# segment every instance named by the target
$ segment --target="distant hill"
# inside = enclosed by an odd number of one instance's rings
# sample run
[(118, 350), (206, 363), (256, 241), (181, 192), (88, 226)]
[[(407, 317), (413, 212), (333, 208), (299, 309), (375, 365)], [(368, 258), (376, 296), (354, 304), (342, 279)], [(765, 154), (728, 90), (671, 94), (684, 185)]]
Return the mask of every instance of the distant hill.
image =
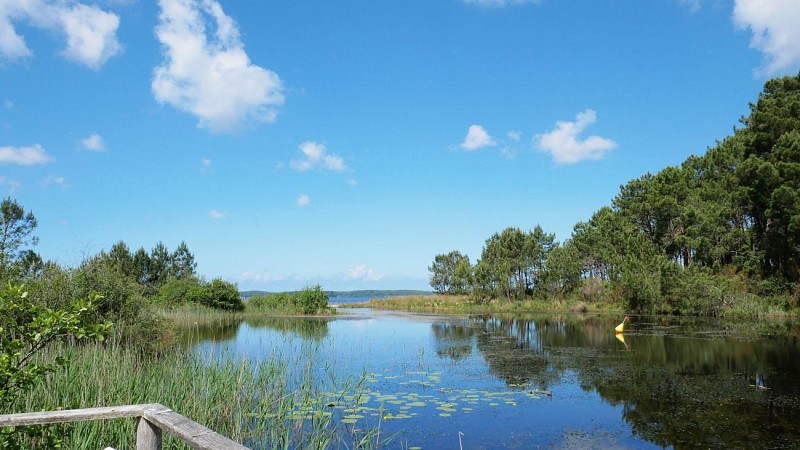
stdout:
[[(418, 296), (433, 295), (433, 291), (409, 290), (356, 290), (354, 291), (327, 291), (331, 299), (340, 298), (360, 298), (364, 297), (375, 298), (382, 298), (402, 296), (409, 296), (416, 295)], [(240, 296), (245, 299), (247, 299), (253, 296), (275, 293), (274, 292), (255, 290), (249, 290), (247, 291), (240, 291)]]

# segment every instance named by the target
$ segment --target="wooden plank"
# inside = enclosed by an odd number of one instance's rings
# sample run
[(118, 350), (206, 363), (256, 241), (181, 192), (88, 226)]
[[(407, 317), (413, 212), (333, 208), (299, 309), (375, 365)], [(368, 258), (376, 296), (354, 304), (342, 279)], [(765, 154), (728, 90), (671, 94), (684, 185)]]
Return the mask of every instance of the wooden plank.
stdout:
[[(197, 450), (218, 450), (222, 449), (241, 450), (249, 450), (248, 448), (192, 420), (187, 418), (160, 404), (141, 404), (139, 405), (130, 405), (69, 410), (24, 413), (5, 415), (0, 415), (0, 426), (19, 426), (94, 420), (138, 417), (142, 418), (137, 431), (137, 439), (140, 431), (145, 434), (145, 439), (149, 442), (155, 442), (154, 437), (147, 434), (154, 430), (165, 431), (177, 437), (189, 446)], [(142, 426), (154, 429), (142, 431)], [(160, 449), (160, 439), (158, 447), (142, 447)]]
[(143, 417), (148, 421), (156, 425), (165, 431), (179, 438), (190, 447), (197, 450), (218, 450), (222, 449), (241, 450), (248, 450), (246, 447), (202, 425), (171, 410), (164, 411), (163, 409), (145, 408), (143, 411)]
[(136, 450), (162, 450), (162, 430), (156, 425), (151, 423), (142, 417), (139, 421), (137, 429), (136, 442)]
[(67, 410), (36, 412), (4, 415), (0, 415), (0, 426), (18, 426), (33, 425), (51, 423), (59, 423), (89, 420), (141, 417), (142, 412), (145, 408), (152, 409), (157, 406), (167, 409), (161, 405), (155, 404), (144, 404), (142, 405), (130, 405)]

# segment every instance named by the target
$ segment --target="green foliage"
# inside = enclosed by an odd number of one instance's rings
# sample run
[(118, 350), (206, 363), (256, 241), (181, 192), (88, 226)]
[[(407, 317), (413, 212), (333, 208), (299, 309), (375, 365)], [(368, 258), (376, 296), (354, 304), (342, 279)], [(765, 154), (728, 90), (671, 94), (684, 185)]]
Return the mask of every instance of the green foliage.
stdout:
[(29, 389), (59, 367), (66, 364), (67, 360), (58, 356), (51, 364), (36, 364), (31, 358), (61, 337), (71, 336), (77, 339), (103, 339), (111, 327), (111, 323), (88, 323), (85, 319), (99, 303), (100, 297), (95, 294), (73, 302), (67, 309), (55, 310), (38, 306), (31, 301), (23, 287), (10, 284), (0, 292), (0, 410), (5, 410), (18, 394)]
[(167, 282), (163, 284), (152, 298), (153, 303), (162, 308), (174, 308), (185, 304), (190, 301), (190, 293), (192, 290), (202, 288), (202, 282), (195, 278), (170, 278)]
[(114, 332), (110, 339), (116, 343), (133, 346), (144, 353), (160, 352), (171, 332), (165, 320), (154, 314), (149, 303), (142, 295), (144, 287), (120, 272), (114, 262), (101, 254), (87, 260), (75, 269), (64, 269), (52, 263), (47, 264), (39, 278), (28, 283), (31, 300), (36, 304), (52, 308), (66, 308), (74, 298), (83, 298), (97, 292), (104, 300), (86, 316), (86, 320), (98, 322), (109, 321), (115, 323)]
[(253, 296), (247, 301), (247, 307), (252, 309), (266, 311), (294, 312), (294, 303), (290, 294), (285, 292), (279, 293), (271, 293)]
[(38, 223), (32, 212), (25, 212), (24, 208), (11, 198), (5, 198), (0, 205), (0, 283), (4, 283), (18, 279), (21, 273), (28, 271), (31, 265), (42, 262), (40, 258), (31, 251), (24, 248), (27, 246), (33, 246), (37, 244), (38, 238), (31, 235)]
[(248, 310), (284, 314), (318, 314), (328, 311), (329, 294), (323, 290), (318, 284), (313, 286), (307, 287), (300, 291), (288, 293), (287, 292), (266, 294), (251, 297), (247, 302), (246, 306)]
[(172, 279), (188, 279), (195, 278), (196, 262), (186, 243), (182, 242), (174, 252), (170, 253), (165, 244), (158, 242), (149, 253), (143, 248), (138, 249), (133, 255), (124, 241), (119, 241), (113, 245), (109, 253), (103, 252), (97, 256), (104, 260), (122, 274), (149, 288), (145, 291), (146, 295), (153, 295), (157, 289)]
[(307, 287), (293, 295), (293, 302), (302, 310), (304, 314), (315, 314), (326, 309), (328, 304), (328, 294), (318, 285), (313, 285), (315, 286)]
[(546, 269), (544, 278), (547, 291), (553, 297), (567, 294), (574, 291), (580, 284), (582, 280), (581, 277), (582, 265), (580, 255), (574, 245), (569, 245), (562, 246), (555, 245), (548, 255), (546, 263)]
[(544, 288), (542, 282), (546, 274), (546, 263), (548, 255), (554, 247), (554, 235), (545, 233), (538, 224), (531, 232), (524, 232), (516, 228), (507, 228), (501, 233), (496, 233), (487, 240), (483, 249), (479, 265), (483, 264), (479, 276), (476, 269), (475, 279), (482, 278), (483, 285), (482, 289), (487, 289), (493, 297), (503, 297), (513, 300), (520, 300), (532, 294), (534, 290)]
[(201, 284), (190, 289), (187, 293), (189, 301), (213, 308), (218, 309), (234, 311), (240, 311), (244, 310), (244, 306), (237, 288), (234, 284), (225, 281), (218, 278), (207, 284)]
[(170, 255), (170, 263), (169, 274), (171, 278), (182, 280), (185, 279), (191, 279), (196, 277), (196, 272), (195, 272), (197, 264), (193, 255), (190, 251), (186, 243), (182, 241), (176, 250)]
[(463, 294), (467, 292), (471, 284), (472, 272), (472, 268), (468, 256), (462, 254), (458, 251), (452, 251), (447, 254), (436, 255), (433, 263), (428, 269), (430, 273), (430, 284), (436, 293), (447, 294)]

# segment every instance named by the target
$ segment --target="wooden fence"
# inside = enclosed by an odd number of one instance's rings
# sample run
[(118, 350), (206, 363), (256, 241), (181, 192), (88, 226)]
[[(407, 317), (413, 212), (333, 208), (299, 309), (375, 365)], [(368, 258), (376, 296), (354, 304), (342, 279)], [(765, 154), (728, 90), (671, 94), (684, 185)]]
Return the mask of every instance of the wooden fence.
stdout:
[(190, 447), (199, 450), (249, 450), (245, 447), (190, 419), (183, 416), (160, 404), (141, 404), (107, 407), (0, 415), (0, 427), (7, 426), (20, 426), (81, 421), (138, 417), (139, 421), (137, 430), (136, 443), (136, 450), (162, 450), (162, 430), (178, 438)]

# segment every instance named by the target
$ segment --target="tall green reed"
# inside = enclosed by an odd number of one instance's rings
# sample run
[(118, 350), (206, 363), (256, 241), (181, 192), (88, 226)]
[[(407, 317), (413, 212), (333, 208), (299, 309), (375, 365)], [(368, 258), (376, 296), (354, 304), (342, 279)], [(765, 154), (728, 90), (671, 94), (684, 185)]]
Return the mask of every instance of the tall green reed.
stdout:
[[(330, 385), (324, 389), (317, 382), (320, 375), (312, 367), (313, 355), (298, 355), (288, 358), (276, 353), (262, 360), (254, 361), (229, 355), (200, 355), (176, 348), (155, 357), (121, 347), (93, 345), (91, 346), (54, 348), (41, 356), (45, 361), (63, 353), (71, 360), (67, 366), (18, 400), (13, 406), (13, 411), (36, 411), (147, 403), (160, 403), (224, 435), (253, 448), (275, 449), (312, 448), (377, 448), (389, 442), (380, 438), (378, 425), (341, 423), (330, 407)], [(136, 419), (116, 419), (103, 421), (89, 421), (53, 426), (53, 432), (64, 435), (68, 448), (93, 449), (111, 446), (117, 449), (135, 448)], [(362, 384), (344, 380), (334, 382), (336, 392), (349, 393), (362, 389)], [(164, 448), (185, 448), (179, 440), (165, 435)]]

